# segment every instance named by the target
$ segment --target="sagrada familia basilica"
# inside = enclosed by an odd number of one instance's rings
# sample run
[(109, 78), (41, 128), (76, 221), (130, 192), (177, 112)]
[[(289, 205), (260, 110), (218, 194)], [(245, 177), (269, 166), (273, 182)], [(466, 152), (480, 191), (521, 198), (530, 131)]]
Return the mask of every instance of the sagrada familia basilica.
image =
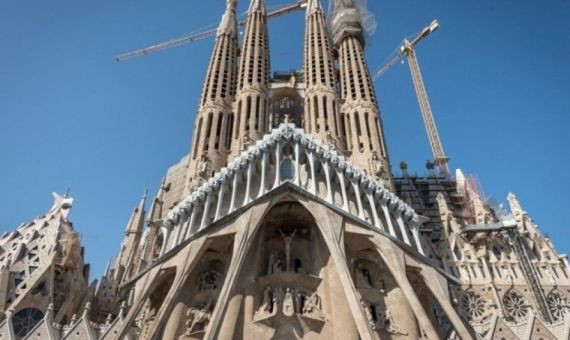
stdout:
[(74, 199), (57, 195), (50, 211), (0, 237), (0, 339), (336, 339), (570, 339), (570, 273), (566, 256), (558, 253), (512, 193), (507, 196), (511, 212), (498, 210), (459, 169), (453, 175), (428, 162), (426, 176), (410, 175), (402, 162), (399, 177), (392, 172), (375, 91), (365, 58), (362, 26), (353, 0), (334, 0), (331, 25), (327, 25), (320, 0), (309, 0), (306, 5), (304, 67), (297, 72), (271, 74), (266, 11), (263, 0), (250, 0), (243, 37), (239, 42), (235, 0), (229, 0), (219, 25), (196, 116), (194, 138), (190, 152), (168, 170), (155, 197), (145, 195), (133, 212), (116, 257), (97, 282), (91, 283), (78, 232), (68, 217)]

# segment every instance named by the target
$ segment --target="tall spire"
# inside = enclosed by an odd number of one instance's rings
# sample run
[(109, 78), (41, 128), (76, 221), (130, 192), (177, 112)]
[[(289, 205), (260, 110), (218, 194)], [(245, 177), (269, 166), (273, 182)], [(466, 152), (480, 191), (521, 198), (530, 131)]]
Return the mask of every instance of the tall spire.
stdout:
[(220, 169), (226, 164), (228, 151), (231, 145), (231, 137), (233, 121), (232, 102), (235, 95), (236, 69), (238, 49), (237, 40), (236, 0), (228, 0), (225, 12), (218, 27), (215, 44), (205, 79), (202, 96), (196, 118), (194, 137), (186, 178), (187, 184), (184, 189), (185, 195), (192, 191), (192, 188), (204, 182), (216, 171)]
[(364, 55), (363, 43), (364, 44), (360, 15), (352, 0), (335, 0), (332, 25), (334, 44), (338, 51), (340, 82), (340, 93), (343, 103), (341, 108), (346, 146), (351, 162), (389, 187), (393, 189), (389, 160), (383, 130), (383, 126), (371, 77)]
[(326, 23), (320, 0), (309, 0), (306, 11), (304, 69), (306, 90), (305, 99), (305, 118), (304, 123), (306, 131), (314, 135), (323, 142), (336, 149), (344, 150), (342, 139), (343, 134), (338, 107), (334, 59), (326, 27)]
[(146, 189), (137, 207), (134, 209), (126, 228), (125, 236), (122, 243), (121, 249), (117, 257), (115, 267), (115, 281), (119, 283), (130, 277), (136, 264), (138, 248), (144, 227), (145, 223), (145, 206), (148, 192)]
[(126, 229), (126, 233), (138, 233), (142, 232), (142, 228), (144, 227), (145, 206), (148, 193), (148, 191), (146, 188), (138, 205), (134, 210), (127, 225)]
[(232, 144), (231, 158), (236, 156), (262, 136), (268, 129), (268, 98), (270, 62), (266, 12), (263, 0), (252, 0), (249, 7), (241, 53), (236, 100), (234, 108), (236, 113), (234, 133)]

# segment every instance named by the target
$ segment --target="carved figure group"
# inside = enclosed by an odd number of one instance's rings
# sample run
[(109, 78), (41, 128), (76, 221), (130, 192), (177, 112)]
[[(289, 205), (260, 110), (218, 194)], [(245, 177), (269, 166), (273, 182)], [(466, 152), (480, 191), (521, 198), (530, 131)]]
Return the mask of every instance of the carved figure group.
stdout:
[(264, 290), (262, 300), (260, 306), (256, 312), (257, 315), (270, 314), (274, 315), (280, 312), (289, 317), (298, 314), (320, 318), (324, 318), (324, 315), (322, 311), (321, 298), (316, 292), (309, 294), (299, 289), (283, 288), (279, 287), (273, 288), (271, 286), (267, 286)]
[(370, 272), (362, 263), (358, 263), (356, 269), (356, 286), (360, 288), (372, 288), (380, 290), (383, 294), (385, 291), (385, 286), (384, 281), (380, 278), (374, 278)]
[(405, 331), (396, 326), (391, 314), (391, 312), (387, 307), (384, 312), (376, 306), (368, 303), (363, 299), (361, 299), (361, 304), (363, 308), (368, 321), (372, 330), (384, 330), (390, 333), (394, 334), (407, 335)]
[(213, 304), (213, 300), (210, 299), (205, 303), (197, 307), (191, 307), (187, 312), (186, 330), (185, 335), (190, 335), (194, 333), (205, 331), (206, 328), (210, 320), (211, 312)]

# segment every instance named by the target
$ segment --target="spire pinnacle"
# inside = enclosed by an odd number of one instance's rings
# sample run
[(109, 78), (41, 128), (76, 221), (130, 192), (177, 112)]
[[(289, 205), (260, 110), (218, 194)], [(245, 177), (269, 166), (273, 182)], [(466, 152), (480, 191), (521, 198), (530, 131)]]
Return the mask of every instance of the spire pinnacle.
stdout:
[(307, 6), (306, 9), (306, 17), (307, 17), (314, 11), (320, 10), (321, 11), (323, 10), (321, 0), (308, 0)]
[(250, 6), (248, 10), (248, 13), (250, 13), (257, 10), (262, 11), (260, 12), (265, 13), (265, 7), (264, 0), (251, 0)]
[(148, 196), (148, 189), (145, 189), (143, 193), (143, 195), (139, 204), (139, 209), (142, 210), (143, 210), (146, 202), (146, 200)]
[(226, 0), (226, 9), (223, 15), (217, 31), (218, 36), (223, 34), (236, 35), (237, 31), (237, 25), (235, 13), (236, 13), (236, 9), (237, 1), (235, 0)]
[(309, 12), (314, 9), (318, 9), (322, 10), (322, 4), (320, 0), (308, 0), (307, 9), (308, 13)]

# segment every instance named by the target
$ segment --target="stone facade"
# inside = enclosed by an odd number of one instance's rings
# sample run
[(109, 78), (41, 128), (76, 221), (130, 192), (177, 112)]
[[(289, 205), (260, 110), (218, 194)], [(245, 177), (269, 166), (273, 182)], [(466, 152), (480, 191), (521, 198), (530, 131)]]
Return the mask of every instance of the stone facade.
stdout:
[[(0, 339), (438, 339), (568, 339), (570, 335), (570, 278), (566, 256), (558, 254), (549, 239), (543, 235), (513, 194), (508, 194), (509, 212), (484, 198), (476, 182), (458, 170), (454, 177), (437, 171), (432, 162), (427, 164), (427, 176), (410, 175), (403, 163), (399, 177), (391, 171), (377, 100), (366, 63), (358, 10), (351, 0), (336, 0), (331, 26), (327, 28), (320, 0), (307, 0), (304, 70), (271, 75), (266, 11), (263, 0), (252, 0), (248, 9), (242, 45), (238, 48), (235, 0), (228, 0), (218, 31), (196, 118), (195, 135), (190, 153), (169, 169), (147, 211), (146, 192), (133, 212), (115, 261), (111, 261), (96, 290), (88, 284), (79, 243), (66, 217), (71, 200), (57, 196), (55, 207), (47, 214), (0, 239)], [(62, 279), (52, 273), (65, 266), (63, 280), (80, 298), (63, 299), (57, 295)], [(42, 245), (48, 248), (37, 261)]]

